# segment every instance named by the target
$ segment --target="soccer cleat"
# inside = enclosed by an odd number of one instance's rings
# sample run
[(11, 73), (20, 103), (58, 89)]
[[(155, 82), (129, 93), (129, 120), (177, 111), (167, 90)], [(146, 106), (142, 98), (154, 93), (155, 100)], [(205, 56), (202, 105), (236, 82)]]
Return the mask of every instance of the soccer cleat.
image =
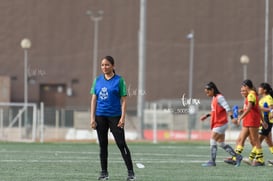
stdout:
[(204, 167), (212, 167), (216, 166), (216, 163), (212, 161), (208, 161), (208, 162), (201, 165)]
[(136, 179), (134, 172), (135, 171), (129, 170), (128, 173), (127, 181), (135, 181)]
[(108, 172), (104, 171), (101, 171), (100, 176), (99, 175), (98, 180), (103, 180), (104, 181), (109, 179)]
[(245, 158), (244, 157), (243, 162), (249, 165), (252, 165), (253, 164), (253, 160), (252, 160), (248, 158)]
[(225, 163), (233, 165), (236, 165), (236, 161), (231, 157), (227, 158), (224, 160)]
[(255, 160), (254, 162), (253, 160), (252, 166), (256, 166), (254, 167), (259, 166), (265, 166), (265, 165), (264, 161), (263, 163)]
[(243, 158), (240, 154), (237, 154), (236, 159), (236, 163), (235, 167), (239, 167), (241, 162)]

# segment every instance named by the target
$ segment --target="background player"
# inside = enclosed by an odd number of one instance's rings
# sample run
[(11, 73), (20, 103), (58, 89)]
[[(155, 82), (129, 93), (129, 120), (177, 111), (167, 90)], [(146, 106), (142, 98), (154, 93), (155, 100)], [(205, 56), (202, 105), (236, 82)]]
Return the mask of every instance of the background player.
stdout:
[(249, 158), (253, 160), (252, 166), (264, 166), (264, 162), (263, 153), (260, 141), (259, 140), (259, 132), (258, 134), (259, 128), (261, 122), (266, 129), (267, 125), (263, 120), (260, 110), (258, 100), (258, 96), (254, 86), (251, 80), (245, 80), (242, 84), (242, 89), (246, 89), (247, 96), (244, 103), (244, 110), (243, 112), (239, 117), (237, 122), (238, 126), (243, 119), (243, 126), (238, 139), (238, 143), (236, 149), (236, 153), (241, 154), (244, 148), (244, 144), (247, 137), (249, 136), (251, 143), (253, 146), (252, 150), (250, 154)]
[[(259, 101), (259, 105), (262, 112), (262, 115), (264, 120), (267, 124), (268, 126), (266, 129), (262, 126), (260, 126), (259, 131), (259, 140), (261, 143), (262, 145), (263, 140), (265, 140), (268, 146), (271, 153), (273, 154), (273, 147), (271, 129), (272, 131), (272, 124), (273, 122), (271, 112), (273, 108), (273, 91), (271, 87), (268, 83), (261, 83), (259, 87), (258, 92), (261, 97)], [(254, 156), (255, 153), (248, 158), (249, 159), (244, 159), (244, 162), (251, 164), (255, 155)], [(268, 162), (271, 163), (271, 161)]]
[(211, 108), (212, 108), (211, 113), (210, 113), (199, 118), (203, 121), (207, 118), (211, 116), (211, 130), (212, 128), (210, 144), (211, 150), (211, 159), (206, 163), (201, 165), (207, 167), (212, 166), (216, 166), (217, 144), (232, 156), (236, 157), (236, 166), (239, 166), (242, 159), (241, 155), (236, 153), (230, 145), (226, 144), (225, 143), (225, 132), (228, 127), (228, 123), (227, 112), (232, 120), (233, 116), (230, 108), (224, 97), (213, 82), (209, 82), (205, 87), (205, 92), (208, 97), (212, 97)]
[(261, 83), (258, 91), (261, 96), (259, 103), (260, 108), (263, 114), (264, 120), (268, 125), (267, 129), (266, 129), (261, 126), (259, 132), (259, 139), (261, 143), (265, 140), (269, 147), (270, 152), (273, 154), (273, 150), (272, 135), (271, 130), (273, 121), (271, 111), (272, 113), (273, 107), (273, 91), (271, 87), (268, 83)]

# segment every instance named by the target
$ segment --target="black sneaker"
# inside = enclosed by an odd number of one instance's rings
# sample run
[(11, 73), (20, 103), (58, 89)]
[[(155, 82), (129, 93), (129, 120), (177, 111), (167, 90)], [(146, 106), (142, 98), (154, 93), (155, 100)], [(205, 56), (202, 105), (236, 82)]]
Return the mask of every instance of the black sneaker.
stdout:
[(228, 159), (227, 157), (224, 161), (225, 163), (233, 165), (236, 165), (236, 161), (232, 159), (234, 158), (230, 157)]
[(98, 180), (104, 180), (102, 181), (107, 180), (109, 179), (108, 172), (106, 171), (101, 171), (100, 176), (99, 175)]
[(136, 179), (134, 172), (135, 171), (129, 170), (128, 173), (127, 181), (135, 181)]

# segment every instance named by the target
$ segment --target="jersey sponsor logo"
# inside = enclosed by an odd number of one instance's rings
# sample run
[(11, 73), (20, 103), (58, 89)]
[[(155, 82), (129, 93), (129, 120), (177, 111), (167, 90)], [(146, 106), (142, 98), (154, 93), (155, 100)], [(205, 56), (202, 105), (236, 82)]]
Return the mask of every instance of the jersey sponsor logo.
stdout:
[(100, 99), (105, 100), (108, 98), (108, 91), (106, 87), (104, 87), (100, 90), (99, 95)]

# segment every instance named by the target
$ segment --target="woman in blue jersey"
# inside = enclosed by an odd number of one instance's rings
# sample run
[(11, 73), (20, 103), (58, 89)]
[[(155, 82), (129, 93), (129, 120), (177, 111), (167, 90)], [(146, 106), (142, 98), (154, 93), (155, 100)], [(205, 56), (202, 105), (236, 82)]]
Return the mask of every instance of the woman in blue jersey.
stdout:
[(108, 180), (108, 132), (109, 128), (112, 133), (118, 147), (119, 148), (128, 170), (128, 174), (127, 181), (135, 180), (132, 161), (130, 152), (127, 146), (125, 139), (124, 131), (126, 108), (126, 98), (127, 94), (126, 85), (124, 80), (120, 75), (115, 74), (114, 65), (114, 60), (111, 56), (107, 56), (102, 59), (101, 64), (101, 69), (103, 74), (97, 77), (94, 81), (90, 92), (92, 96), (91, 101), (91, 121), (90, 123), (92, 128), (97, 130), (98, 139), (99, 141), (100, 151), (101, 173), (98, 180)]

